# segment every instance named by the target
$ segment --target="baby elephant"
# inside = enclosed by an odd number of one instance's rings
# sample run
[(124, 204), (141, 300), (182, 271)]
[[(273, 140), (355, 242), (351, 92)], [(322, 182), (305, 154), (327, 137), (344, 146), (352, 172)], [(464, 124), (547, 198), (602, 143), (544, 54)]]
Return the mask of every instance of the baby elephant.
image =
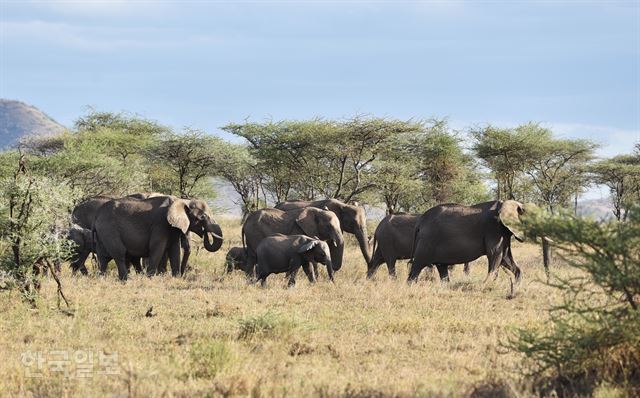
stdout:
[(73, 273), (81, 272), (84, 276), (88, 274), (85, 262), (88, 256), (92, 253), (93, 249), (92, 234), (90, 229), (86, 229), (74, 224), (66, 231), (66, 238), (74, 244), (72, 255), (70, 262), (71, 268)]
[(303, 235), (286, 235), (279, 234), (262, 239), (257, 248), (257, 277), (263, 287), (265, 286), (267, 276), (273, 273), (281, 273), (286, 272), (289, 277), (288, 287), (295, 286), (295, 276), (300, 267), (302, 267), (310, 282), (315, 283), (315, 277), (310, 267), (310, 262), (317, 262), (326, 265), (329, 278), (333, 282), (333, 268), (329, 248), (326, 242)]
[(239, 270), (245, 271), (247, 258), (247, 253), (245, 248), (241, 247), (233, 247), (229, 249), (226, 255), (226, 272), (231, 273), (234, 269)]

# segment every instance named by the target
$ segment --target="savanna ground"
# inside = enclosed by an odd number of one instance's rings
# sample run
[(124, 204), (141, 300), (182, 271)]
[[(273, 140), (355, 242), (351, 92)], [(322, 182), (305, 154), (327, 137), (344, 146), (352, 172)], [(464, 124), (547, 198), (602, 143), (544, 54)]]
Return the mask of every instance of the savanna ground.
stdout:
[[(43, 282), (40, 302), (36, 310), (24, 301), (16, 290), (0, 292), (0, 395), (19, 396), (308, 396), (467, 396), (479, 385), (500, 379), (514, 386), (521, 380), (519, 355), (500, 347), (512, 328), (545, 324), (548, 306), (559, 299), (558, 292), (540, 282), (544, 277), (539, 247), (514, 243), (514, 255), (525, 275), (514, 299), (507, 299), (510, 278), (502, 271), (497, 281), (483, 286), (487, 269), (484, 257), (472, 264), (470, 276), (463, 275), (461, 265), (453, 271), (448, 286), (421, 277), (420, 283), (408, 287), (406, 261), (398, 264), (399, 280), (390, 280), (383, 264), (374, 282), (365, 280), (366, 265), (353, 239), (348, 235), (344, 265), (333, 285), (323, 275), (317, 285), (309, 285), (303, 272), (298, 272), (297, 287), (288, 290), (283, 275), (270, 275), (267, 289), (248, 284), (240, 271), (224, 276), (224, 259), (227, 248), (240, 245), (240, 226), (237, 220), (221, 220), (226, 241), (217, 254), (200, 250), (190, 258), (193, 269), (184, 279), (165, 277), (148, 278), (134, 274), (126, 284), (118, 282), (113, 264), (107, 278), (72, 276), (66, 265), (60, 278), (75, 315), (57, 309), (56, 284), (50, 277)], [(94, 354), (93, 368), (84, 379), (76, 377), (75, 351)], [(113, 375), (103, 375), (98, 355), (118, 355)], [(48, 361), (61, 358), (55, 350), (69, 353), (68, 378)], [(23, 354), (42, 352), (44, 363), (40, 369), (23, 365)], [(43, 377), (28, 377), (28, 370), (41, 372)], [(570, 270), (560, 265), (553, 271), (567, 274)]]

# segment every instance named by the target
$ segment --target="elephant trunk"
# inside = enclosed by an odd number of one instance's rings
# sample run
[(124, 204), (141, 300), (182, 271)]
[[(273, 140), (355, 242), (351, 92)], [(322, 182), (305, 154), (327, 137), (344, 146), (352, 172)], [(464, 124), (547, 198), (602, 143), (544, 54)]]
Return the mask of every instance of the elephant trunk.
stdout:
[(371, 254), (370, 247), (367, 235), (366, 228), (364, 227), (356, 231), (355, 235), (357, 240), (359, 244), (360, 249), (364, 257), (367, 264), (371, 264)]
[(331, 261), (333, 270), (336, 271), (340, 270), (342, 263), (344, 247), (344, 242), (343, 240), (338, 243), (334, 244), (336, 245), (330, 244), (329, 248), (330, 252)]
[[(211, 252), (215, 252), (221, 248), (223, 241), (223, 236), (221, 228), (218, 224), (211, 223), (208, 224), (205, 232), (204, 233), (204, 246), (207, 251)], [(211, 233), (213, 242), (208, 238)]]

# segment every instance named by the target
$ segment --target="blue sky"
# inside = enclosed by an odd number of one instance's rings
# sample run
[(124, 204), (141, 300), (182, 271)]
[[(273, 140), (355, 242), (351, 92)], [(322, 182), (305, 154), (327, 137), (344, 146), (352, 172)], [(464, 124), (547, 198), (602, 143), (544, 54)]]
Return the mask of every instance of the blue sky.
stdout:
[(502, 1), (480, 2), (255, 1), (247, 2), (190, 1), (0, 1), (0, 96), (32, 103), (68, 127), (90, 105), (99, 110), (128, 111), (177, 127), (189, 126), (220, 134), (218, 127), (233, 121), (315, 117), (345, 117), (359, 113), (401, 118), (448, 117), (454, 127), (462, 129), (489, 122), (503, 126), (538, 120), (562, 136), (591, 138), (603, 144), (602, 156), (629, 151), (640, 138), (640, 2), (552, 2)]

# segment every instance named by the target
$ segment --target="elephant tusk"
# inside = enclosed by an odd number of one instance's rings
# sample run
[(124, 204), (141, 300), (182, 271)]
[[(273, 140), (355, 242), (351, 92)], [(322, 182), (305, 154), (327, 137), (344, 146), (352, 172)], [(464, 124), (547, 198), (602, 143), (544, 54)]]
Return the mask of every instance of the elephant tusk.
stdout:
[(213, 237), (219, 239), (223, 240), (223, 237), (212, 232), (209, 232)]
[(336, 240), (332, 240), (332, 245), (337, 248), (338, 246), (336, 242), (334, 241)]

